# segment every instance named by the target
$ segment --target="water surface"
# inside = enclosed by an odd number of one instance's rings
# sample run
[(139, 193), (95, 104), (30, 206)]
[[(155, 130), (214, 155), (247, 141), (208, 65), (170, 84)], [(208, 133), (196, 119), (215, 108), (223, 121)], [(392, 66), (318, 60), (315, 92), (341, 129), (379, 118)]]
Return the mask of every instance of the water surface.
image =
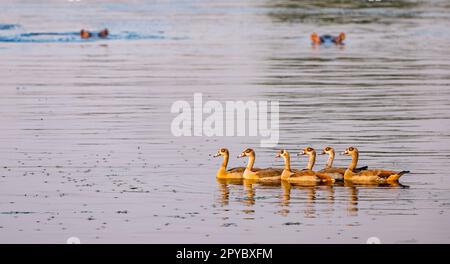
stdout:
[[(359, 1), (315, 1), (300, 3), (292, 1), (182, 1), (178, 3), (155, 1), (103, 1), (99, 3), (55, 1), (2, 1), (2, 16), (0, 20), (0, 123), (0, 243), (63, 243), (74, 235), (84, 243), (363, 243), (374, 235), (384, 243), (450, 243), (450, 183), (448, 172), (450, 149), (450, 7), (446, 1), (401, 1), (378, 3)], [(221, 161), (210, 157), (222, 146), (231, 150), (231, 166), (245, 165), (245, 160), (234, 159), (245, 147), (253, 147), (257, 153), (256, 166), (283, 166), (274, 156), (277, 149), (285, 148), (294, 153), (309, 144), (318, 149), (330, 144), (340, 151), (351, 144), (361, 150), (360, 165), (412, 171), (400, 180), (406, 186), (321, 186), (313, 187), (247, 184), (239, 182), (217, 182), (214, 175)], [(173, 137), (169, 126), (175, 115), (170, 112), (171, 104), (178, 100), (192, 101), (196, 92), (202, 92), (205, 100), (278, 100), (280, 104), (280, 142), (277, 148), (260, 148), (260, 137)], [(313, 32), (335, 34), (345, 31), (347, 38), (345, 47), (311, 48), (309, 34)], [(107, 26), (111, 33), (110, 39), (83, 41), (76, 36), (80, 29), (99, 30)], [(294, 167), (305, 167), (306, 159), (293, 157)], [(335, 165), (346, 166), (350, 159), (338, 155)], [(321, 156), (316, 167), (320, 168), (326, 162)]]

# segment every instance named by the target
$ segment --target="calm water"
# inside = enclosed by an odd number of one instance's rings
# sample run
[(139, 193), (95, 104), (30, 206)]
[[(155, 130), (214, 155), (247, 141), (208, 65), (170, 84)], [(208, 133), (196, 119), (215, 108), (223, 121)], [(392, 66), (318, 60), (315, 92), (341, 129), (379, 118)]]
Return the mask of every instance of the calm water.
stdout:
[[(368, 237), (376, 236), (384, 243), (450, 243), (450, 179), (448, 173), (450, 149), (450, 6), (447, 1), (401, 1), (373, 4), (362, 1), (317, 1), (300, 4), (293, 1), (182, 1), (170, 4), (165, 1), (103, 1), (99, 3), (59, 1), (5, 1), (1, 3), (0, 32), (0, 218), (0, 243), (65, 243), (68, 237), (79, 237), (83, 243), (176, 243), (218, 242), (231, 243), (365, 243)], [(318, 149), (330, 144), (340, 151), (351, 144), (361, 150), (360, 165), (412, 171), (400, 181), (410, 187), (338, 186), (299, 187), (217, 182), (214, 176), (221, 161), (210, 156), (221, 146), (231, 150), (230, 166), (243, 165), (246, 161), (233, 158), (245, 148), (253, 147), (257, 152), (256, 166), (283, 166), (274, 156), (276, 149), (285, 148), (294, 153), (308, 144)], [(178, 100), (192, 101), (195, 92), (202, 92), (205, 100), (280, 100), (280, 140), (278, 148), (260, 148), (260, 137), (173, 137), (169, 126), (175, 115), (169, 112), (172, 103)], [(347, 33), (345, 47), (314, 48), (310, 46), (309, 33)], [(76, 33), (82, 28), (97, 30), (108, 26), (112, 35), (108, 40), (80, 41)], [(347, 166), (349, 158), (338, 156), (335, 165)], [(294, 157), (293, 164), (297, 167), (305, 166), (307, 160)], [(316, 167), (322, 167), (325, 161), (321, 156)]]

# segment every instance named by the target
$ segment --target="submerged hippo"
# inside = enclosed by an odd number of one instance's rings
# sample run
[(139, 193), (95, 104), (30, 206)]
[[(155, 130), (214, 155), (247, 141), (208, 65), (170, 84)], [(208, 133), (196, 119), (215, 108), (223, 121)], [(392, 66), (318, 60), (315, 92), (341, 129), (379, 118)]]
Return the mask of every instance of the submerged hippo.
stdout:
[[(80, 37), (84, 39), (87, 39), (93, 37), (93, 33), (90, 32), (84, 29), (83, 28), (80, 32)], [(95, 34), (100, 38), (106, 38), (109, 34), (108, 28), (107, 30), (106, 28)]]
[(329, 34), (319, 36), (316, 32), (312, 33), (310, 37), (313, 45), (317, 45), (335, 43), (333, 44), (339, 45), (343, 45), (343, 41), (345, 40), (345, 33), (341, 32), (338, 36), (327, 35)]

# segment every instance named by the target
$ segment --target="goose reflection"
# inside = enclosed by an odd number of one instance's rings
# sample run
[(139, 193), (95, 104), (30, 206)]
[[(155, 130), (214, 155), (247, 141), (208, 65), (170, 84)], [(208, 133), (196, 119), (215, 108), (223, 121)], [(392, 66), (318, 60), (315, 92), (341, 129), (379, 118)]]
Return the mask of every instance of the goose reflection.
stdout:
[(304, 217), (307, 218), (315, 218), (316, 216), (316, 210), (315, 205), (317, 194), (317, 190), (315, 185), (297, 185), (293, 184), (292, 186), (296, 189), (301, 191), (298, 195), (304, 203), (305, 204), (304, 213)]
[(346, 187), (348, 187), (348, 198), (349, 196), (347, 207), (347, 212), (349, 216), (357, 216), (358, 214), (358, 190), (355, 186), (351, 185)]
[[(291, 183), (290, 183), (286, 181), (282, 181), (281, 184), (282, 189), (281, 204), (284, 207), (288, 207), (290, 202), (291, 194), (291, 190), (292, 186)], [(289, 212), (290, 211), (286, 212), (289, 213)]]
[(349, 216), (358, 216), (359, 206), (358, 208), (359, 198), (359, 188), (374, 189), (382, 187), (383, 187), (387, 189), (391, 189), (394, 190), (400, 188), (409, 188), (409, 186), (404, 185), (398, 182), (387, 183), (383, 184), (355, 184), (347, 181), (344, 183), (344, 187), (346, 187), (348, 197), (347, 212)]
[[(291, 195), (291, 191), (292, 189), (305, 190), (306, 192), (306, 198), (305, 200), (309, 203), (313, 203), (316, 198), (316, 184), (313, 183), (309, 184), (298, 184), (292, 183), (285, 181), (284, 180), (281, 184), (283, 192), (282, 191), (281, 201), (281, 205), (285, 206), (289, 206), (290, 205)], [(304, 195), (299, 195), (299, 197), (304, 197)]]
[(243, 183), (244, 182), (240, 179), (216, 179), (217, 181), (218, 186), (219, 190), (219, 195), (218, 199), (219, 203), (223, 206), (225, 206), (229, 204), (230, 189), (230, 185), (242, 185)]
[(282, 209), (277, 212), (280, 214), (286, 216), (290, 213), (291, 203), (290, 205), (292, 195), (291, 194), (292, 189), (300, 190), (299, 194), (294, 196), (305, 202), (305, 208), (304, 213), (305, 217), (312, 218), (316, 216), (315, 203), (317, 199), (317, 191), (325, 190), (327, 194), (326, 199), (330, 204), (334, 204), (334, 189), (332, 184), (302, 184), (290, 183), (286, 181), (281, 182), (282, 192), (280, 203)]
[(255, 203), (255, 192), (256, 194), (255, 188), (256, 180), (244, 180), (243, 183), (245, 195), (245, 197), (242, 201), (244, 204), (249, 205), (254, 205)]
[(244, 204), (250, 205), (254, 205), (256, 200), (255, 198), (256, 192), (256, 187), (262, 187), (262, 189), (275, 188), (279, 189), (281, 182), (282, 181), (264, 181), (252, 179), (244, 179), (243, 182), (244, 189), (245, 195), (245, 199), (242, 200)]
[[(282, 207), (277, 213), (286, 217), (296, 205), (304, 204), (304, 215), (307, 219), (316, 217), (316, 211), (315, 204), (318, 199), (318, 192), (321, 201), (326, 201), (331, 207), (329, 210), (333, 211), (336, 198), (336, 193), (337, 189), (342, 188), (342, 192), (337, 192), (343, 194), (346, 205), (346, 211), (349, 216), (358, 216), (360, 197), (360, 188), (368, 189), (385, 188), (396, 189), (409, 187), (399, 183), (383, 184), (372, 184), (368, 185), (356, 184), (349, 182), (331, 184), (317, 183), (304, 184), (292, 183), (286, 181), (272, 182), (262, 182), (257, 180), (235, 179), (217, 179), (218, 188), (219, 188), (218, 200), (221, 206), (228, 206), (230, 201), (230, 196), (231, 190), (243, 190), (242, 199), (236, 199), (248, 207), (242, 211), (245, 213), (254, 213), (253, 207), (256, 202), (256, 193), (260, 191), (264, 192), (264, 190), (281, 188), (281, 194), (278, 196), (280, 200), (278, 204)], [(292, 204), (292, 197), (295, 201), (299, 201)], [(292, 193), (293, 189), (298, 191)]]

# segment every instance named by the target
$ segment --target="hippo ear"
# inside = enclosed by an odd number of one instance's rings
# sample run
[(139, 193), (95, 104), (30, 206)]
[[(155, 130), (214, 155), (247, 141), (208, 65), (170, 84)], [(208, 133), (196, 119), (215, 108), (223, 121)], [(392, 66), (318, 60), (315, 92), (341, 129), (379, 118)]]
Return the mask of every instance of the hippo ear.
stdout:
[(320, 39), (317, 33), (316, 34), (315, 32), (311, 34), (310, 37), (311, 41), (315, 44), (319, 44), (320, 43)]

